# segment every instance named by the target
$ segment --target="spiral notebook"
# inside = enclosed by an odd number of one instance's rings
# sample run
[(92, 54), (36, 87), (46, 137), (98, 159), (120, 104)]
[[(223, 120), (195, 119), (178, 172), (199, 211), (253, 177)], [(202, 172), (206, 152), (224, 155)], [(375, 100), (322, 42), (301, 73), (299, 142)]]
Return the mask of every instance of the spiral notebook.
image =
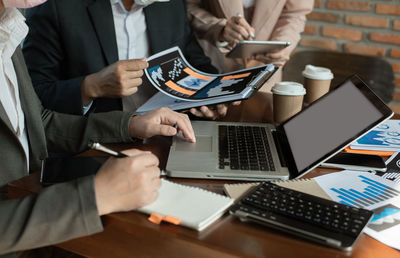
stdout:
[(172, 218), (172, 220), (165, 220), (180, 225), (200, 231), (207, 227), (223, 215), (223, 214), (233, 203), (233, 199), (228, 197), (205, 190), (200, 188), (174, 183), (168, 180), (162, 179), (162, 185), (159, 190), (159, 197), (154, 203), (138, 209), (137, 210), (144, 213), (160, 216), (164, 218)]
[[(282, 187), (285, 187), (294, 190), (313, 195), (330, 200), (332, 200), (318, 184), (315, 180), (311, 178), (303, 179), (299, 179), (286, 180), (272, 181), (272, 182)], [(236, 200), (240, 199), (248, 192), (260, 183), (241, 183), (239, 184), (224, 184), (224, 192), (230, 197)]]

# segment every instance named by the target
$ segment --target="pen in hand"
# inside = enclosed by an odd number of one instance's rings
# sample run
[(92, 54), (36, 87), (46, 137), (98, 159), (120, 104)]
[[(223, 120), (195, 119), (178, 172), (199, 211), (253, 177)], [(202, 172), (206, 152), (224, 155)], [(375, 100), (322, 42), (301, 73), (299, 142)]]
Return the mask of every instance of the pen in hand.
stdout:
[[(248, 31), (250, 37), (253, 41), (255, 38), (255, 36), (253, 32), (252, 31)], [(243, 17), (241, 13), (237, 13), (236, 16), (240, 18)]]
[(99, 143), (95, 142), (91, 142), (87, 145), (92, 149), (106, 153), (114, 157), (120, 158), (127, 157), (129, 157), (128, 156), (118, 151), (114, 150), (111, 149), (104, 146)]

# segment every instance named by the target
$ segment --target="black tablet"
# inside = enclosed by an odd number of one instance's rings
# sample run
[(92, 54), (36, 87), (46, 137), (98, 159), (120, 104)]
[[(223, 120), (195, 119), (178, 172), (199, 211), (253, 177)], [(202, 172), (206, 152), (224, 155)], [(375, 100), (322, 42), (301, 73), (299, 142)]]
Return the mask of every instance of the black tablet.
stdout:
[(278, 51), (287, 47), (290, 45), (290, 42), (280, 41), (241, 41), (237, 44), (236, 44), (232, 50), (226, 54), (226, 57), (231, 58), (249, 58), (257, 54), (264, 54)]
[(53, 157), (45, 159), (43, 162), (40, 181), (42, 185), (47, 185), (69, 181), (82, 177), (95, 174), (101, 166), (109, 157), (77, 157), (71, 156), (73, 157)]

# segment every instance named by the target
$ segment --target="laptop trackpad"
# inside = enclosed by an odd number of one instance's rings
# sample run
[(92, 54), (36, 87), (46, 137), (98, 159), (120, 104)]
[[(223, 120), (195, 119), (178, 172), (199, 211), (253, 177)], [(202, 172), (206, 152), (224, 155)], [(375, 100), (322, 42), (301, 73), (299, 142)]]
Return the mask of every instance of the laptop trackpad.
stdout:
[(185, 140), (180, 137), (176, 137), (176, 142), (175, 151), (194, 152), (212, 152), (212, 137), (210, 136), (196, 136), (196, 143), (192, 143)]

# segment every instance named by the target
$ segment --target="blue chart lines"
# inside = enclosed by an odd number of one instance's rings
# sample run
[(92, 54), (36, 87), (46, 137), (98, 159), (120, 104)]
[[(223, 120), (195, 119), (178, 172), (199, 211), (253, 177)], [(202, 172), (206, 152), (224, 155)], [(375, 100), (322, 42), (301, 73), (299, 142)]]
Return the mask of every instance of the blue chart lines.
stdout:
[(400, 191), (385, 185), (381, 183), (371, 179), (364, 176), (359, 175), (360, 181), (365, 184), (364, 189), (359, 191), (351, 188), (350, 189), (338, 188), (329, 188), (339, 196), (336, 196), (340, 199), (340, 203), (361, 208), (365, 207), (396, 197), (400, 196)]

